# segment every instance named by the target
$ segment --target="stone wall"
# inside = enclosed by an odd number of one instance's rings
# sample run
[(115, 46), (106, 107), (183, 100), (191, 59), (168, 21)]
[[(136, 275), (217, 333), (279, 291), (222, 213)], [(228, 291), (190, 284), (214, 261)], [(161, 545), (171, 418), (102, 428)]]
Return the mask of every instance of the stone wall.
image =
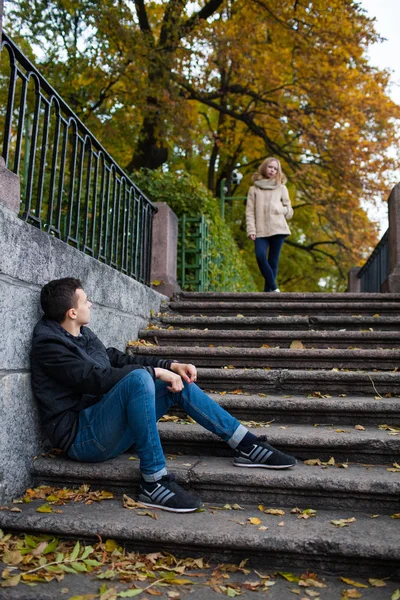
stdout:
[(166, 297), (86, 255), (61, 241), (20, 220), (15, 213), (0, 203), (0, 305), (1, 327), (0, 362), (0, 484), (3, 477), (6, 500), (19, 494), (30, 484), (30, 465), (33, 457), (42, 450), (44, 441), (41, 435), (36, 406), (30, 390), (29, 361), (30, 340), (33, 327), (40, 316), (39, 295), (41, 287), (50, 280), (68, 276), (80, 278), (93, 304), (91, 327), (107, 346), (114, 346), (124, 351), (127, 340), (137, 338), (138, 329), (147, 325), (152, 311), (158, 312)]

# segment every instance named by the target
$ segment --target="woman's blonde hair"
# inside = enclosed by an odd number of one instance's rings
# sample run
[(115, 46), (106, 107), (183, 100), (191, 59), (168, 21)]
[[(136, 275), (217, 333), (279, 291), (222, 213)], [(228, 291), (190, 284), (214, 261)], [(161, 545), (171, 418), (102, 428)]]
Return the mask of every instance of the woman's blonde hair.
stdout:
[(268, 179), (267, 170), (268, 165), (273, 161), (277, 162), (278, 167), (278, 171), (275, 179), (277, 184), (285, 184), (287, 180), (286, 176), (283, 174), (280, 161), (274, 157), (267, 157), (262, 163), (258, 169), (258, 171), (252, 175), (252, 180), (253, 182), (257, 180), (264, 179)]

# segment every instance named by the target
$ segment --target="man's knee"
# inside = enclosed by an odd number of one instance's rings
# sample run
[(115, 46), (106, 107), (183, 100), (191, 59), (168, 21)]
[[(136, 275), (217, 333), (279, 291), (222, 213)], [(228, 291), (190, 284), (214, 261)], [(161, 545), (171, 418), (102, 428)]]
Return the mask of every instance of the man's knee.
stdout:
[(149, 372), (145, 369), (135, 369), (127, 375), (124, 379), (126, 386), (134, 393), (138, 391), (138, 388), (144, 389), (144, 391), (149, 392), (154, 394), (155, 388), (155, 384), (153, 378)]

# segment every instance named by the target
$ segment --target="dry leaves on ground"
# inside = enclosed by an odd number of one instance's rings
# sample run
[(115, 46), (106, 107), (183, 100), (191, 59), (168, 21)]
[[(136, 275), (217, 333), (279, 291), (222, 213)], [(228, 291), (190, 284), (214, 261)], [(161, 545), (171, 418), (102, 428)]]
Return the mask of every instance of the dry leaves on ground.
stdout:
[(302, 509), (296, 507), (289, 512), (292, 514), (296, 514), (298, 519), (304, 519), (306, 520), (312, 517), (316, 517), (317, 513), (317, 511), (311, 508), (306, 509), (302, 510)]
[(399, 435), (400, 433), (400, 427), (397, 427), (386, 424), (382, 424), (378, 425), (378, 427), (380, 430), (384, 430), (388, 432), (389, 435), (394, 435), (392, 436)]
[(356, 518), (355, 517), (351, 517), (351, 518), (335, 520), (332, 520), (329, 522), (337, 527), (346, 527), (350, 525), (352, 523), (356, 522)]
[(266, 514), (268, 514), (276, 516), (283, 516), (285, 515), (285, 511), (281, 509), (273, 508), (265, 508), (261, 503), (259, 506), (258, 504), (258, 509), (262, 512)]
[[(57, 506), (64, 505), (70, 502), (83, 502), (88, 505), (97, 502), (114, 498), (114, 493), (103, 490), (91, 490), (89, 485), (84, 484), (77, 488), (58, 488), (51, 486), (42, 485), (35, 488), (30, 488), (26, 490), (25, 495), (18, 499), (13, 500), (13, 503), (29, 503), (34, 499), (46, 500), (47, 505)], [(53, 512), (43, 508), (37, 512)]]
[(308, 466), (320, 466), (324, 469), (329, 467), (330, 466), (335, 466), (338, 468), (348, 468), (348, 464), (347, 462), (341, 463), (336, 463), (336, 462), (333, 456), (327, 461), (322, 461), (318, 458), (305, 460), (304, 464)]

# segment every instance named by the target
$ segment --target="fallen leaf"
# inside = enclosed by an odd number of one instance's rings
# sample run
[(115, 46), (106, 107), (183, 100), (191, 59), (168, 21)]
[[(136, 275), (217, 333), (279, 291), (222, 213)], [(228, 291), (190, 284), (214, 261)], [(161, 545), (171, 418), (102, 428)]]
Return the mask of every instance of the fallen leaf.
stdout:
[(123, 504), (124, 508), (130, 509), (130, 510), (138, 508), (145, 508), (145, 505), (138, 502), (134, 500), (125, 494), (123, 496)]
[(310, 587), (325, 588), (328, 586), (327, 585), (319, 581), (315, 578), (311, 577), (307, 577), (303, 578), (305, 576), (302, 576), (299, 580), (298, 585), (301, 587)]
[(344, 590), (342, 593), (342, 598), (343, 600), (357, 598), (361, 598), (362, 596), (360, 592), (355, 588), (351, 588), (351, 589)]
[(310, 508), (302, 511), (297, 515), (297, 518), (302, 519), (308, 519), (316, 516), (317, 512), (316, 510)]
[(280, 521), (282, 522), (278, 523), (278, 526), (283, 527), (285, 525), (284, 521)]
[(261, 584), (262, 583), (258, 581), (252, 582), (254, 581), (247, 581), (242, 584), (242, 587), (251, 591), (257, 592)]
[(392, 600), (400, 600), (400, 590), (398, 589), (392, 594), (391, 599)]
[[(13, 587), (17, 586), (20, 582), (21, 577), (21, 573), (8, 578), (4, 581), (0, 583), (1, 588), (2, 587)], [(5, 571), (4, 570), (2, 575), (4, 578), (4, 575)]]
[(149, 510), (141, 510), (137, 512), (138, 515), (143, 516), (148, 516), (155, 520), (159, 519), (157, 513), (154, 513)]
[(285, 515), (285, 511), (281, 509), (269, 508), (263, 510), (264, 513), (276, 516), (281, 516)]
[(338, 527), (345, 527), (352, 523), (356, 521), (356, 517), (352, 517), (347, 519), (334, 520), (330, 521), (330, 523)]
[(387, 585), (386, 582), (380, 579), (377, 579), (371, 578), (367, 580), (369, 581), (369, 582), (372, 587), (384, 587)]
[(305, 349), (305, 347), (301, 340), (293, 340), (290, 345), (290, 349)]
[(304, 464), (308, 466), (319, 466), (322, 464), (320, 459), (318, 458), (316, 459), (309, 459), (304, 461)]
[(368, 588), (368, 585), (361, 583), (355, 581), (351, 579), (343, 577), (338, 578), (343, 582), (350, 585), (357, 587), (364, 588)]
[(256, 525), (260, 525), (262, 523), (261, 519), (257, 518), (258, 517), (254, 517), (252, 518), (248, 518), (248, 520), (251, 524)]
[(298, 583), (298, 582), (300, 579), (300, 577), (289, 572), (286, 572), (278, 571), (277, 574), (286, 580), (290, 582), (293, 582)]
[(365, 427), (361, 425), (355, 425), (355, 427), (354, 427), (356, 430), (365, 431)]
[(52, 513), (53, 511), (52, 507), (48, 504), (46, 504), (39, 506), (36, 510), (36, 512), (43, 513)]
[(395, 519), (400, 519), (400, 513), (396, 513), (390, 516), (392, 517), (390, 518)]

